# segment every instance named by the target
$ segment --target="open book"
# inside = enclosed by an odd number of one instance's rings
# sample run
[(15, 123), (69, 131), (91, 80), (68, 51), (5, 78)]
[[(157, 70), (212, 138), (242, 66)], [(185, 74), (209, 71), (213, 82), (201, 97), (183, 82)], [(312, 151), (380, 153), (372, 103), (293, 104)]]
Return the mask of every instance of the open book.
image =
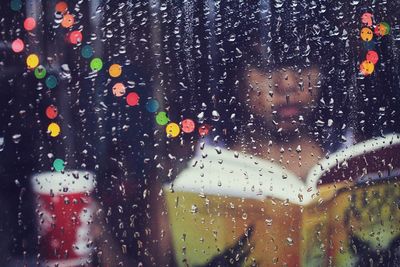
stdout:
[[(224, 257), (228, 260), (232, 260), (239, 266), (250, 266), (254, 264), (261, 266), (285, 265), (292, 266), (320, 266), (332, 261), (337, 267), (349, 261), (357, 262), (361, 257), (352, 248), (354, 233), (350, 233), (347, 226), (350, 222), (366, 223), (358, 219), (357, 201), (361, 201), (362, 210), (366, 211), (373, 206), (391, 210), (397, 201), (391, 201), (400, 195), (397, 180), (400, 168), (400, 136), (394, 134), (359, 143), (330, 155), (322, 160), (310, 170), (305, 182), (276, 163), (214, 147), (205, 147), (190, 163), (189, 167), (182, 171), (172, 183), (166, 186), (166, 197), (177, 260), (184, 266), (205, 265), (237, 244), (243, 247), (234, 255)], [(382, 243), (380, 249), (385, 249), (400, 232), (397, 226), (393, 226), (392, 234), (381, 237)], [(368, 199), (368, 194), (375, 194), (375, 204), (362, 203), (361, 198)], [(243, 236), (249, 228), (254, 228), (252, 235), (243, 242)], [(355, 238), (361, 242), (369, 242), (361, 232)], [(341, 234), (329, 235), (341, 228)], [(365, 229), (370, 229), (375, 224), (371, 223)], [(386, 214), (377, 213), (377, 216), (387, 216), (385, 209)], [(395, 215), (400, 218), (398, 208)], [(377, 198), (380, 193), (385, 197)]]

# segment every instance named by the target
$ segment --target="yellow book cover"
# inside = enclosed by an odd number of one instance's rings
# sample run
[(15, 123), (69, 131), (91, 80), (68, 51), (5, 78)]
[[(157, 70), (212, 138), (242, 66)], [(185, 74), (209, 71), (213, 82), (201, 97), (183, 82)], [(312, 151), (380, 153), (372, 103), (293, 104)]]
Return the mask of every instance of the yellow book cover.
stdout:
[[(179, 266), (353, 266), (360, 261), (360, 250), (356, 252), (349, 246), (349, 238), (356, 232), (350, 232), (347, 224), (349, 219), (347, 214), (354, 200), (351, 196), (355, 194), (371, 194), (377, 190), (391, 190), (388, 208), (399, 217), (398, 202), (395, 211), (394, 198), (398, 193), (396, 169), (400, 160), (394, 153), (400, 148), (400, 139), (395, 135), (367, 141), (338, 152), (321, 161), (311, 169), (305, 183), (277, 164), (258, 158), (240, 155), (224, 149), (205, 148), (191, 161), (190, 166), (181, 172), (173, 182), (164, 187), (175, 254)], [(397, 232), (386, 236), (386, 241), (395, 237), (399, 228), (387, 222), (382, 229)], [(366, 233), (357, 235), (363, 241)], [(386, 201), (384, 197), (380, 197), (379, 203)], [(379, 215), (386, 220), (387, 215)], [(383, 236), (380, 232), (375, 235)], [(368, 226), (373, 224), (365, 222)]]

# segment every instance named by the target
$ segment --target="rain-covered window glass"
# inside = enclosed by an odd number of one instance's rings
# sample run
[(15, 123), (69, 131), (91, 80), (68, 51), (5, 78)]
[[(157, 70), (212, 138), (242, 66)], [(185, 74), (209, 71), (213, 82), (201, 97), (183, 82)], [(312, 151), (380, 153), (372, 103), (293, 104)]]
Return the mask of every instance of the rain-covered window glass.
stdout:
[(3, 0), (0, 11), (0, 266), (105, 266), (400, 266), (400, 2), (395, 0), (224, 0), (151, 1), (77, 0)]

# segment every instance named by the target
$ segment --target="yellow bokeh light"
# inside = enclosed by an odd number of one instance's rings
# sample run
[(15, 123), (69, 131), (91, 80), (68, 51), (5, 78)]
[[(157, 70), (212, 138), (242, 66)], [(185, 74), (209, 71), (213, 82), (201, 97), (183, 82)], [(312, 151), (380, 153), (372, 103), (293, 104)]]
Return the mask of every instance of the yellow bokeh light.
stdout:
[(166, 132), (168, 137), (176, 137), (178, 136), (180, 132), (180, 128), (178, 124), (174, 123), (169, 123), (166, 127)]
[(48, 127), (48, 131), (51, 137), (57, 137), (60, 133), (61, 130), (59, 125), (58, 124), (53, 122), (54, 123), (50, 123)]
[(114, 78), (115, 78), (119, 77), (122, 73), (122, 69), (121, 65), (117, 64), (112, 64), (109, 69), (109, 75)]
[(39, 64), (39, 57), (35, 54), (31, 54), (27, 57), (26, 62), (27, 66), (29, 69), (33, 69), (37, 67)]

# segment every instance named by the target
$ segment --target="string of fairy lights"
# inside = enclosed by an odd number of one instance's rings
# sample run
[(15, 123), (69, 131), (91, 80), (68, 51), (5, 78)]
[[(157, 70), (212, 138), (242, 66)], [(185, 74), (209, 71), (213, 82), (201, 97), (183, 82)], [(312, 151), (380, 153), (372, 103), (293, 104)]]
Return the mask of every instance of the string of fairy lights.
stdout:
[[(81, 31), (72, 29), (76, 26), (75, 15), (69, 12), (68, 2), (61, 1), (55, 4), (55, 23), (60, 24), (64, 28), (70, 30), (66, 34), (65, 39), (69, 44), (81, 46), (81, 56), (85, 59), (90, 60), (89, 65), (91, 72), (98, 72), (102, 71), (104, 65), (103, 60), (99, 57), (95, 57), (95, 52), (90, 44), (83, 44), (83, 37)], [(165, 126), (165, 131), (168, 138), (177, 138), (181, 133), (189, 134), (195, 131), (196, 123), (190, 118), (183, 119), (180, 123), (172, 122), (165, 111), (159, 111), (160, 104), (156, 99), (152, 98), (145, 103), (145, 107), (148, 112), (155, 114), (155, 122), (160, 126)], [(57, 87), (59, 81), (56, 75), (48, 74), (45, 65), (38, 54), (34, 53), (28, 53), (25, 60), (28, 71), (32, 71), (38, 80), (43, 80), (47, 88), (53, 90)], [(124, 97), (128, 106), (134, 107), (140, 105), (140, 96), (138, 92), (127, 92), (127, 88), (124, 83), (119, 81), (114, 83), (111, 88), (113, 95), (118, 98)], [(46, 108), (45, 113), (50, 122), (47, 127), (47, 132), (49, 136), (54, 138), (59, 137), (62, 132), (61, 128), (56, 119), (59, 113), (57, 108), (53, 103)], [(11, 47), (14, 53), (19, 54), (29, 49), (21, 38), (17, 38), (11, 42)], [(120, 77), (123, 72), (123, 66), (117, 63), (113, 63), (108, 69), (108, 75), (113, 79)], [(37, 21), (32, 17), (26, 17), (23, 24), (25, 30), (28, 32), (34, 31), (37, 26)], [(53, 167), (55, 171), (63, 171), (65, 167), (65, 161), (57, 157), (53, 162)], [(18, 0), (10, 0), (10, 6), (13, 11), (20, 11), (23, 5), (22, 1)], [(199, 125), (199, 134), (202, 136), (207, 135), (209, 129), (208, 125)]]

